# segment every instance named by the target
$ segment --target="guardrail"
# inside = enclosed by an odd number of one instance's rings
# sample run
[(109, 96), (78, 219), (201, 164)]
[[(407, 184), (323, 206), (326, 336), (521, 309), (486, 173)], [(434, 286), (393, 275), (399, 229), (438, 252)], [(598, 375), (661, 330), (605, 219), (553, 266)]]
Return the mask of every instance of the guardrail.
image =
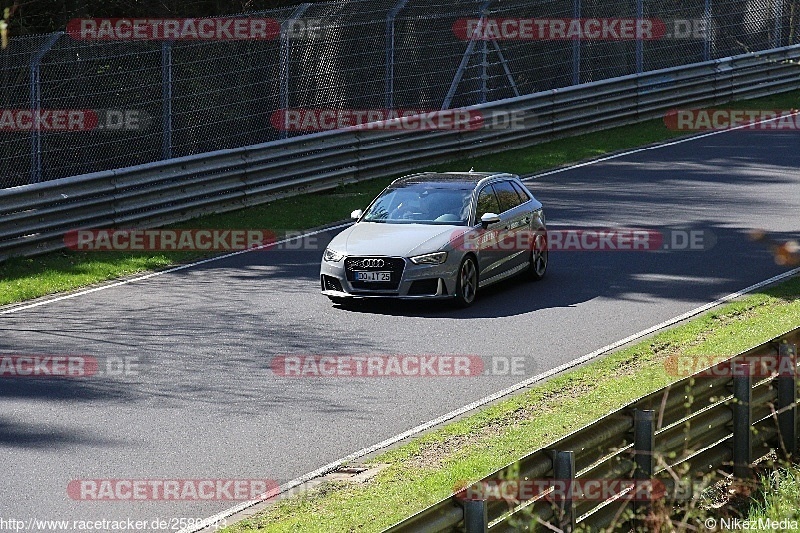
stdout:
[(346, 183), (398, 174), (432, 164), (536, 144), (554, 139), (660, 117), (677, 106), (715, 105), (738, 99), (759, 97), (800, 88), (799, 68), (800, 45), (617, 78), (498, 101), (465, 109), (484, 112), (499, 111), (524, 113), (524, 128), (512, 129), (445, 130), (404, 132), (355, 129), (324, 132), (237, 149), (220, 151), (0, 190), (0, 260), (16, 255), (32, 255), (64, 247), (63, 235), (70, 230), (89, 228), (111, 228), (150, 227), (183, 221), (200, 215), (223, 212), (261, 204), (285, 196), (328, 189)]
[[(693, 476), (710, 476), (724, 469), (740, 480), (751, 477), (753, 463), (773, 452), (785, 458), (796, 457), (798, 448), (797, 367), (797, 343), (800, 339), (800, 327), (762, 344), (739, 354), (710, 371), (701, 371), (642, 398), (606, 416), (544, 448), (536, 451), (476, 482), (473, 487), (497, 486), (507, 480), (550, 480), (568, 482), (584, 480), (638, 480), (655, 483), (664, 488), (668, 496), (685, 497), (687, 488), (692, 490), (693, 478), (680, 479), (673, 473), (687, 471)], [(518, 501), (510, 512), (508, 502), (497, 499), (468, 499), (463, 492), (437, 503), (385, 531), (385, 533), (498, 532), (526, 530), (532, 519), (548, 524), (543, 530), (572, 531), (578, 523), (595, 529), (617, 524), (626, 509), (641, 513), (646, 502), (623, 498), (589, 501), (556, 500), (539, 493), (527, 501)], [(751, 369), (756, 360), (776, 365), (771, 368), (785, 369), (773, 377), (756, 380)]]

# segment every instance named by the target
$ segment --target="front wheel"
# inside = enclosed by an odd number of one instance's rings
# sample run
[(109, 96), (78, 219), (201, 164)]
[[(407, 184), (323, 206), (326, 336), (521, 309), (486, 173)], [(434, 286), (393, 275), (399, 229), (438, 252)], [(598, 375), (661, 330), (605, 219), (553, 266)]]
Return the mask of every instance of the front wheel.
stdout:
[(542, 279), (545, 275), (547, 268), (549, 256), (547, 246), (547, 239), (545, 233), (538, 232), (535, 237), (529, 260), (529, 267), (527, 273), (528, 280), (537, 281)]
[(458, 271), (456, 287), (455, 304), (459, 307), (468, 307), (474, 302), (478, 287), (478, 270), (473, 256), (467, 256), (462, 261)]

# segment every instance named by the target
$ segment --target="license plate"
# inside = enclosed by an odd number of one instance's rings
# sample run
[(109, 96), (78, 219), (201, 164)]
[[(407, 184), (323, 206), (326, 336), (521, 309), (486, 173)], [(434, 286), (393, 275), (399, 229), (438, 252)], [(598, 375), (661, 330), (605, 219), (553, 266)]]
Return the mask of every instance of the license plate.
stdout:
[(355, 272), (355, 281), (383, 282), (391, 282), (391, 272)]

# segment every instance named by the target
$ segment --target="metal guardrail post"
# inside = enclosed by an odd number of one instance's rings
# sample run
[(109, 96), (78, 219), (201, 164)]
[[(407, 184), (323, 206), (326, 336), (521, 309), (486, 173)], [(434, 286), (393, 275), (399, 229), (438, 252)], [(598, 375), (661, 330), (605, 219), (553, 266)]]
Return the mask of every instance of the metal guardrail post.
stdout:
[(288, 133), (288, 111), (290, 103), (289, 100), (289, 86), (291, 51), (291, 40), (289, 35), (289, 31), (294, 23), (311, 5), (310, 3), (305, 3), (298, 6), (291, 15), (281, 26), (279, 60), (279, 68), (280, 86), (279, 93), (280, 109), (283, 114), (284, 120), (284, 126), (279, 135), (281, 139), (286, 138)]
[(576, 524), (575, 508), (572, 496), (573, 487), (575, 479), (575, 464), (573, 451), (565, 451), (553, 450), (554, 456), (553, 465), (555, 481), (562, 481), (566, 483), (564, 498), (557, 501), (556, 526), (560, 528), (563, 533), (571, 533), (574, 531)]
[[(797, 346), (785, 341), (778, 345), (778, 367), (780, 371), (775, 380), (775, 386), (777, 390), (777, 410), (782, 411), (778, 415), (778, 426), (782, 447), (787, 459), (796, 455), (797, 449), (797, 416), (798, 410), (796, 405), (797, 399)], [(791, 372), (785, 372), (786, 368), (791, 368)]]
[(464, 500), (462, 504), (464, 508), (464, 519), (465, 533), (488, 533), (488, 510), (485, 500)]
[[(57, 32), (50, 35), (44, 45), (36, 53), (32, 58), (30, 69), (29, 87), (30, 105), (31, 112), (36, 112), (41, 109), (41, 62), (44, 57), (63, 34), (63, 32)], [(38, 128), (31, 128), (31, 183), (39, 183), (42, 178), (42, 131)]]
[(173, 41), (166, 41), (162, 43), (162, 108), (162, 159), (169, 159), (173, 157), (172, 144), (173, 122), (173, 111), (172, 107), (173, 97), (173, 84), (172, 53)]
[[(655, 411), (635, 409), (633, 413), (634, 423), (634, 443), (633, 448), (635, 469), (633, 475), (635, 481), (649, 481), (653, 478), (655, 460), (654, 456), (655, 450)], [(638, 520), (647, 515), (650, 506), (648, 502), (634, 499), (633, 508), (635, 513), (634, 522), (634, 530), (636, 530)], [(637, 486), (635, 492), (640, 493)]]
[(634, 474), (635, 479), (648, 479), (652, 478), (654, 470), (654, 453), (655, 411), (651, 410), (644, 410), (634, 409), (634, 460), (636, 467)]
[(400, 11), (404, 8), (409, 0), (400, 0), (387, 15), (386, 22), (386, 54), (385, 65), (386, 69), (385, 80), (385, 106), (388, 111), (394, 108), (394, 80), (395, 50), (395, 20)]
[(733, 409), (733, 474), (735, 478), (744, 479), (751, 477), (752, 451), (752, 377), (748, 363), (735, 361), (733, 365), (734, 372), (733, 385), (733, 394), (734, 398)]

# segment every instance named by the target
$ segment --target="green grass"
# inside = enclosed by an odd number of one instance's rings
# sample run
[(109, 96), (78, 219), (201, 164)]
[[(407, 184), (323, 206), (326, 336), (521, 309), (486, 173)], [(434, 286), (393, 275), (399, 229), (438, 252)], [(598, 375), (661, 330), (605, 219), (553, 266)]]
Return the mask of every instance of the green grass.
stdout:
[[(143, 271), (162, 269), (170, 265), (203, 257), (197, 253), (128, 253), (59, 251), (30, 258), (16, 258), (0, 263), (0, 305), (18, 302), (58, 292), (67, 291)], [(524, 175), (561, 165), (673, 138), (683, 134), (668, 130), (660, 119), (550, 142), (526, 148), (502, 152), (474, 159), (461, 160), (430, 168), (434, 170), (468, 169), (474, 166), (477, 170), (506, 171)], [(199, 218), (174, 227), (240, 229), (266, 229), (274, 231), (307, 229), (347, 218), (352, 210), (365, 207), (392, 179), (385, 178), (342, 187), (333, 191), (284, 199), (244, 210)], [(783, 109), (800, 107), (800, 91), (732, 104), (726, 107), (742, 109), (746, 108)]]
[[(780, 522), (786, 520), (795, 522), (797, 526), (793, 528), (786, 522), (783, 530), (800, 529), (800, 467), (793, 465), (776, 470), (761, 478), (762, 491), (751, 507), (746, 520), (764, 524), (768, 521), (775, 521)], [(767, 531), (772, 532), (780, 530), (780, 527), (758, 527), (750, 530), (757, 531)], [(732, 531), (741, 531), (741, 528), (736, 528)]]
[(230, 533), (269, 532), (372, 532), (379, 531), (450, 495), (456, 485), (465, 480), (476, 480), (634, 400), (679, 379), (668, 372), (665, 359), (678, 356), (701, 356), (728, 357), (765, 341), (800, 325), (800, 277), (748, 296), (584, 366), (559, 376), (453, 423), (444, 426), (371, 459), (367, 462), (389, 464), (372, 481), (362, 484), (327, 483), (302, 495), (280, 502), (266, 511), (226, 529)]

